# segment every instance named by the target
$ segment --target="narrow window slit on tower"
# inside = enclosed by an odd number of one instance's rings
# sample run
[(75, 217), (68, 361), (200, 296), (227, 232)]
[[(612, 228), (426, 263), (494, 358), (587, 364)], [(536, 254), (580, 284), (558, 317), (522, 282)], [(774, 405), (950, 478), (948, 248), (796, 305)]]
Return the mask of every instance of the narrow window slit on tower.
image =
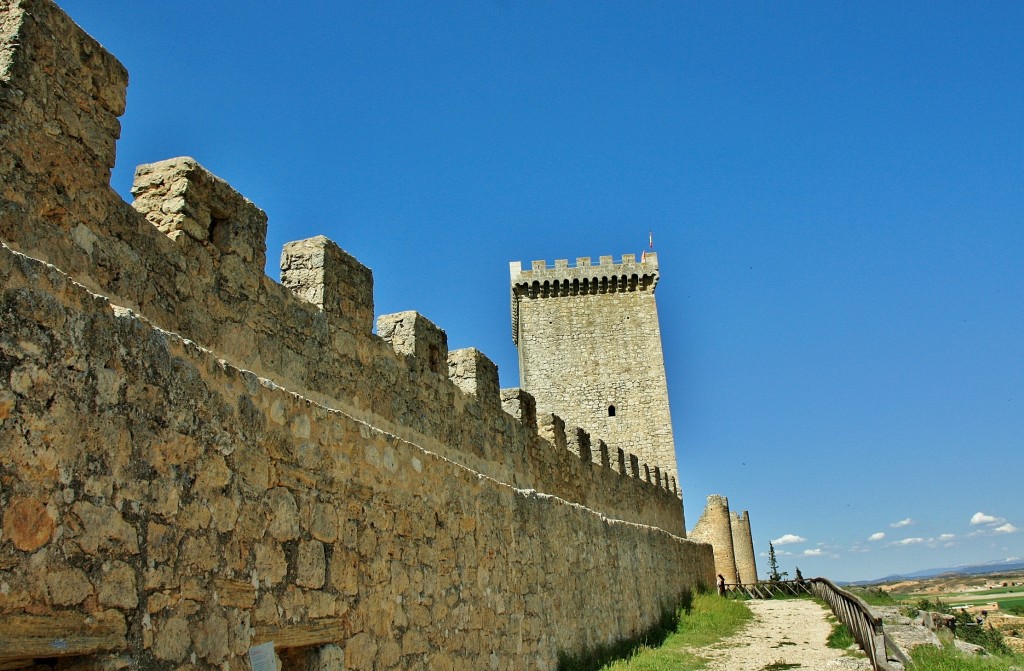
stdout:
[(615, 417), (616, 415), (616, 409), (614, 405), (609, 405), (608, 408), (608, 416), (611, 417)]

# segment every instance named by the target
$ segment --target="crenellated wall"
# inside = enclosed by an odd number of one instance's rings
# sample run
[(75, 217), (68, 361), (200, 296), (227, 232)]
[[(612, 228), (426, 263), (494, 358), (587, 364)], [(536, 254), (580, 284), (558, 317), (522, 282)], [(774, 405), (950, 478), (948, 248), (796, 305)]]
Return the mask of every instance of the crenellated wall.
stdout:
[[(282, 253), (281, 285), (264, 275), (266, 214), (191, 158), (176, 158), (138, 167), (132, 191), (136, 201), (130, 207), (105, 183), (96, 187), (94, 171), (81, 170), (89, 178), (82, 184), (74, 167), (88, 158), (68, 151), (66, 135), (84, 133), (78, 127), (59, 127), (52, 139), (45, 129), (50, 123), (27, 93), (35, 88), (58, 110), (55, 96), (75, 97), (74, 84), (88, 88), (78, 96), (89, 99), (114, 86), (125, 86), (124, 69), (87, 36), (75, 37), (78, 28), (57, 9), (24, 13), (25, 27), (36, 30), (18, 45), (32, 44), (44, 37), (79, 42), (78, 49), (42, 48), (24, 55), (43, 59), (31, 70), (16, 58), (14, 72), (29, 70), (22, 79), (12, 78), (3, 90), (16, 92), (24, 104), (9, 106), (14, 94), (3, 96), (4, 132), (19, 129), (35, 138), (30, 147), (12, 141), (4, 184), (34, 186), (4, 199), (0, 238), (15, 249), (58, 266), (93, 291), (130, 308), (162, 327), (202, 344), (236, 364), (308, 396), (384, 422), (392, 432), (455, 456), (473, 469), (521, 487), (547, 492), (631, 521), (657, 525), (684, 536), (678, 498), (670, 485), (623, 481), (615, 471), (576, 462), (561, 452), (544, 449), (530, 428), (512, 420), (495, 399), (467, 399), (449, 378), (445, 332), (414, 312), (378, 318), (378, 335), (373, 335), (372, 272), (323, 236), (287, 244)], [(89, 76), (67, 74), (67, 86), (47, 86), (43, 72), (85, 68), (84, 58), (60, 62), (80, 51), (91, 54)], [(30, 151), (40, 161), (31, 164), (22, 154)], [(105, 160), (112, 164), (114, 133)], [(47, 202), (43, 183), (57, 194)], [(396, 319), (406, 327), (387, 330)]]
[(374, 324), (372, 272), (323, 236), (288, 244), (282, 252), (280, 285), (264, 275), (266, 214), (190, 158), (171, 159), (138, 168), (130, 207), (108, 186), (127, 76), (122, 66), (48, 0), (0, 0), (0, 463), (0, 661), (98, 653), (104, 666), (242, 668), (250, 645), (273, 640), (287, 666), (319, 660), (320, 668), (553, 669), (559, 652), (576, 653), (642, 633), (688, 589), (713, 581), (712, 549), (686, 539), (675, 480), (630, 454), (538, 409), (526, 391), (499, 388), (496, 366), (475, 348), (449, 352), (445, 332), (415, 311), (382, 316)]

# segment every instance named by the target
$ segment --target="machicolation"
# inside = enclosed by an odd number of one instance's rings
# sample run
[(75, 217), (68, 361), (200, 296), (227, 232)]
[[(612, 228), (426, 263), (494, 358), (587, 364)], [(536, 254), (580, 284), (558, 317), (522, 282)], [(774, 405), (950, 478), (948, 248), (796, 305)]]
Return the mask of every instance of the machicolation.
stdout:
[[(577, 654), (643, 634), (691, 588), (712, 586), (715, 569), (712, 547), (686, 538), (674, 461), (572, 418), (572, 408), (538, 406), (528, 389), (500, 389), (495, 365), (477, 349), (449, 351), (444, 330), (412, 311), (374, 318), (372, 271), (323, 236), (287, 244), (281, 255), (281, 283), (264, 275), (267, 217), (257, 206), (188, 157), (138, 167), (129, 206), (108, 185), (128, 77), (123, 67), (49, 0), (0, 0), (0, 575), (0, 669), (60, 658), (61, 669), (245, 669), (252, 647), (270, 642), (286, 669), (555, 669), (559, 653)], [(637, 328), (653, 391), (608, 389), (598, 400), (624, 424), (646, 407), (658, 414), (644, 429), (652, 445), (672, 444), (656, 323), (654, 330)], [(651, 313), (658, 264), (625, 259), (610, 269), (579, 270), (587, 292), (614, 284), (624, 317)], [(519, 329), (533, 317), (523, 298)]]
[(534, 261), (528, 271), (518, 261), (510, 264), (513, 339), (519, 351), (520, 385), (535, 397), (540, 407), (560, 412), (569, 421), (646, 462), (644, 477), (677, 490), (677, 469), (659, 324), (654, 294), (659, 278), (657, 254), (647, 253), (638, 261), (634, 254), (623, 255), (617, 264), (611, 256), (601, 256), (599, 265), (592, 265), (590, 257), (579, 257), (573, 267), (565, 260), (556, 260), (552, 268), (544, 261)]

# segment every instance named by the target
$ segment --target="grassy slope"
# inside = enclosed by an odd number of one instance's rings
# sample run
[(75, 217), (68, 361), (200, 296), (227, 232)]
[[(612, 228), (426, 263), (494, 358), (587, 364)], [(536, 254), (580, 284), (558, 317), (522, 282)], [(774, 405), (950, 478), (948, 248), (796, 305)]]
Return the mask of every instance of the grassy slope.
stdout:
[(960, 653), (951, 647), (939, 648), (923, 645), (913, 648), (911, 654), (912, 664), (908, 671), (1014, 671), (1024, 668), (1024, 656), (1018, 655), (1000, 655), (970, 656)]
[(712, 594), (696, 595), (690, 612), (681, 612), (676, 630), (666, 638), (662, 645), (656, 648), (641, 647), (629, 659), (617, 661), (602, 667), (600, 671), (693, 671), (704, 666), (704, 660), (688, 652), (687, 649), (711, 644), (738, 631), (752, 616), (750, 610), (740, 601), (726, 600)]

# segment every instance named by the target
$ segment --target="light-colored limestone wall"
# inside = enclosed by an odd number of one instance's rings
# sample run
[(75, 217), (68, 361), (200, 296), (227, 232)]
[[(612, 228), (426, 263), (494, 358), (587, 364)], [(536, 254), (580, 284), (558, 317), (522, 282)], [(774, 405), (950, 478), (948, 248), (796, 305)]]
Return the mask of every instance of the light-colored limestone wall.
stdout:
[(187, 663), (198, 669), (244, 669), (249, 646), (273, 640), (281, 653), (311, 641), (340, 644), (345, 669), (555, 669), (558, 652), (576, 653), (638, 634), (651, 626), (687, 589), (712, 581), (711, 549), (652, 527), (616, 522), (577, 504), (496, 481), (337, 409), (326, 407), (224, 362), (216, 355), (92, 294), (55, 269), (4, 248), (0, 249), (0, 308), (6, 325), (0, 334), (0, 465), (3, 536), (0, 542), (0, 632), (8, 636), (8, 618), (23, 612), (42, 617), (85, 612), (121, 631), (121, 643), (100, 659), (141, 668)]
[[(189, 158), (140, 167), (135, 186), (137, 210), (125, 204), (107, 185), (127, 77), (120, 65), (47, 0), (0, 0), (0, 428), (0, 638), (66, 626), (86, 635), (106, 668), (244, 668), (247, 646), (272, 639), (282, 651), (338, 645), (322, 654), (344, 657), (344, 668), (553, 669), (558, 652), (576, 653), (644, 631), (688, 589), (714, 579), (711, 548), (685, 540), (679, 497), (634, 456), (619, 452), (604, 465), (570, 452), (562, 419), (535, 410), (532, 397), (520, 390), (499, 390), (495, 366), (477, 350), (448, 351), (443, 331), (415, 312), (382, 316), (374, 336), (371, 271), (323, 237), (289, 245), (282, 257), (283, 286), (263, 275), (266, 217), (257, 207)], [(81, 638), (66, 637), (39, 658), (81, 652)]]
[(519, 263), (511, 264), (514, 338), (518, 347), (522, 387), (536, 397), (539, 406), (562, 415), (569, 424), (575, 424), (604, 439), (609, 446), (631, 452), (672, 479), (678, 478), (660, 331), (654, 292), (658, 276), (657, 258), (653, 255), (639, 264), (633, 255), (625, 255), (623, 263), (613, 264), (610, 257), (602, 257), (602, 265), (589, 266), (589, 259), (580, 259), (575, 267), (567, 267), (567, 262), (557, 261), (554, 268), (547, 268), (543, 261), (534, 262), (532, 270), (523, 271)]
[(688, 538), (703, 543), (708, 543), (713, 547), (716, 573), (723, 575), (727, 583), (736, 583), (741, 582), (737, 569), (736, 557), (733, 542), (733, 536), (728, 499), (719, 495), (709, 495), (707, 499), (706, 506), (694, 529), (689, 534)]
[(730, 522), (736, 566), (740, 581), (745, 584), (750, 584), (758, 582), (755, 554), (748, 511), (742, 511), (742, 513), (730, 512)]
[(423, 337), (436, 351), (434, 365), (422, 365), (416, 349), (402, 351), (399, 340), (374, 336), (371, 271), (324, 237), (288, 244), (282, 255), (282, 286), (264, 275), (266, 214), (226, 184), (186, 157), (139, 167), (134, 185), (135, 209), (125, 203), (107, 185), (127, 77), (123, 67), (48, 0), (2, 1), (5, 68), (0, 73), (0, 136), (4, 150), (0, 155), (0, 239), (13, 248), (55, 265), (92, 290), (138, 312), (159, 326), (202, 344), (237, 365), (317, 400), (373, 420), (388, 430), (500, 481), (553, 494), (621, 519), (655, 525), (685, 536), (678, 497), (670, 485), (622, 475), (615, 469), (588, 464), (538, 438), (533, 428), (513, 419), (491, 395), (480, 401), (449, 379), (444, 332), (420, 318), (409, 338)]

